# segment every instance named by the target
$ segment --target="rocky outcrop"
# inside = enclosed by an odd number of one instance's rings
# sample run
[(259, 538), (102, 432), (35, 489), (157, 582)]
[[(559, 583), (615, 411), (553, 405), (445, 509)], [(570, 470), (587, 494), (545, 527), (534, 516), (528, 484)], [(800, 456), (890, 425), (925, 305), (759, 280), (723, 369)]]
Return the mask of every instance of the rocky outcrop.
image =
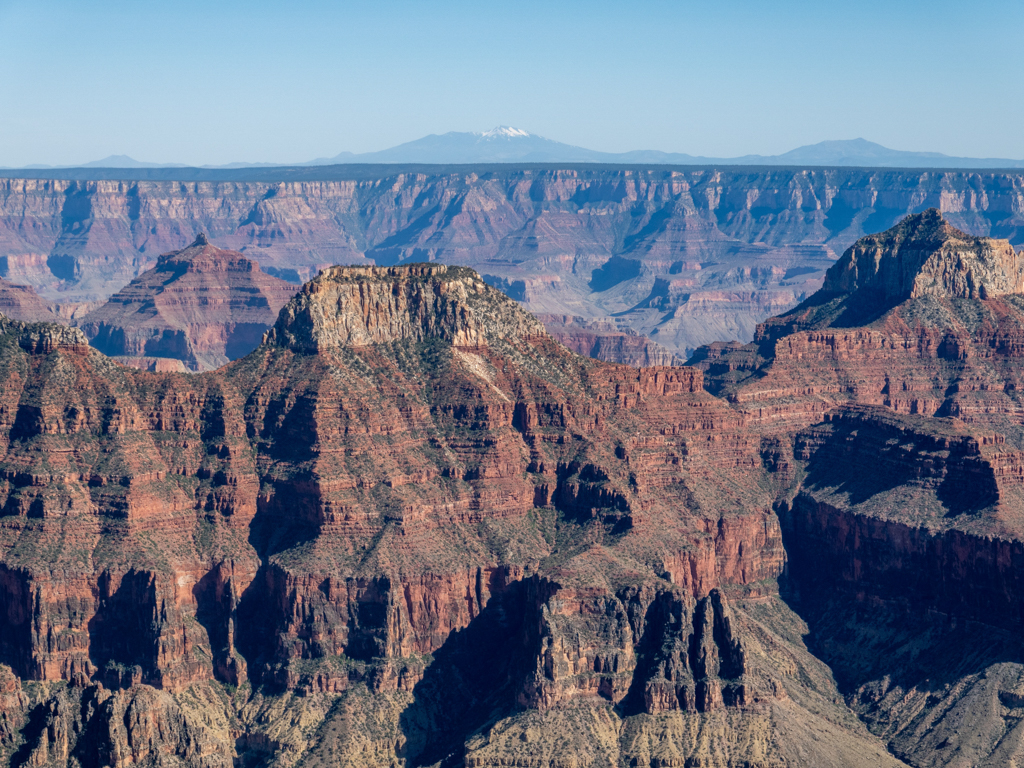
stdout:
[(148, 358), (161, 358), (181, 361), (192, 370), (209, 370), (247, 354), (258, 345), (263, 334), (275, 321), (278, 313), (295, 291), (295, 286), (261, 272), (259, 265), (236, 252), (221, 250), (211, 245), (201, 233), (194, 243), (185, 249), (161, 256), (155, 267), (139, 276), (102, 306), (90, 312), (78, 322), (96, 348), (111, 356), (127, 358), (128, 364), (147, 369), (159, 369), (158, 364), (149, 362)]
[(267, 341), (310, 353), (398, 342), (420, 342), (433, 338), (444, 340), (457, 347), (487, 347), (507, 338), (523, 341), (546, 334), (537, 320), (516, 308), (470, 269), (425, 264), (398, 268), (332, 267), (304, 286), (294, 301), (290, 302), (267, 337)]
[(721, 344), (700, 350), (691, 363), (703, 370), (707, 388), (728, 398), (770, 448), (764, 457), (782, 483), (777, 505), (788, 556), (787, 601), (809, 620), (812, 646), (832, 666), (849, 703), (898, 756), (913, 765), (1008, 765), (1019, 758), (1015, 691), (1024, 667), (1017, 640), (1024, 620), (1019, 610), (1024, 532), (1022, 509), (1021, 343), (1024, 333), (1024, 298), (1020, 294), (1020, 257), (1007, 242), (967, 236), (942, 220), (937, 211), (927, 211), (853, 245), (829, 272), (823, 289), (792, 311), (761, 324), (751, 345)]
[[(0, 661), (12, 671), (6, 721), (17, 764), (143, 762), (383, 765), (838, 765), (901, 765), (882, 745), (914, 765), (999, 764), (1017, 753), (998, 733), (1014, 732), (1024, 669), (1019, 650), (1024, 444), (1019, 363), (1024, 300), (1012, 293), (988, 299), (928, 294), (865, 308), (851, 291), (818, 293), (792, 313), (763, 325), (754, 344), (721, 344), (703, 351), (691, 367), (614, 365), (574, 355), (546, 333), (541, 323), (468, 268), (427, 264), (326, 268), (288, 303), (256, 351), (214, 372), (191, 376), (126, 369), (88, 347), (77, 328), (0, 322), (0, 446), (0, 618)], [(940, 276), (965, 263), (957, 232), (909, 223), (878, 258), (900, 264), (938, 230), (943, 238), (920, 264)], [(965, 713), (984, 709), (984, 734), (956, 730)]]
[(43, 768), (71, 765), (102, 765), (120, 768), (137, 765), (183, 764), (203, 768), (225, 768), (232, 765), (232, 751), (228, 744), (216, 738), (203, 723), (192, 721), (170, 695), (145, 686), (112, 692), (100, 686), (92, 686), (81, 690), (59, 691), (46, 703), (38, 705), (31, 713), (35, 728), (14, 757), (19, 764)]
[[(983, 254), (1003, 253), (1005, 260), (990, 261), (992, 292), (1017, 281), (1017, 257), (1005, 242), (976, 240), (937, 220), (935, 211), (914, 216), (888, 232), (868, 238), (851, 247), (830, 273), (828, 286), (791, 311), (759, 325), (753, 345), (715, 346), (699, 350), (691, 362), (704, 371), (709, 389), (732, 400), (764, 423), (774, 420), (781, 429), (808, 427), (834, 406), (849, 403), (882, 405), (901, 413), (953, 416), (967, 422), (985, 422), (998, 412), (1009, 415), (1018, 411), (1015, 394), (1020, 373), (1018, 339), (1024, 338), (1024, 301), (1018, 293), (985, 299), (964, 297), (957, 293), (963, 285), (950, 277), (949, 294), (935, 294), (942, 282), (932, 283), (935, 274), (970, 275), (972, 268), (963, 243)], [(856, 263), (867, 252), (874, 271), (846, 291), (836, 292), (851, 274), (864, 272)], [(885, 275), (896, 276), (916, 262), (926, 278), (912, 275), (887, 293)], [(917, 297), (908, 295), (927, 282)]]
[(682, 356), (715, 340), (751, 341), (757, 323), (800, 302), (820, 287), (825, 270), (860, 236), (883, 230), (908, 214), (935, 206), (959, 229), (1024, 245), (1024, 181), (1019, 173), (828, 169), (597, 169), (439, 169), (434, 173), (397, 168), (373, 178), (352, 168), (316, 169), (318, 181), (245, 182), (236, 180), (110, 181), (0, 180), (0, 277), (34, 286), (48, 301), (73, 302), (107, 297), (154, 264), (155, 255), (177, 249), (204, 231), (220, 246), (240, 251), (271, 273), (300, 283), (327, 266), (348, 263), (387, 265), (427, 261), (472, 267), (533, 312), (598, 318), (616, 315), (630, 328)]
[(933, 208), (921, 214), (909, 217), (893, 228), (881, 234), (861, 238), (826, 274), (821, 291), (828, 293), (875, 293), (892, 303), (927, 296), (970, 299), (988, 299), (1003, 295), (1024, 292), (1024, 255), (1017, 254), (1009, 241), (967, 236), (944, 221), (939, 211)]

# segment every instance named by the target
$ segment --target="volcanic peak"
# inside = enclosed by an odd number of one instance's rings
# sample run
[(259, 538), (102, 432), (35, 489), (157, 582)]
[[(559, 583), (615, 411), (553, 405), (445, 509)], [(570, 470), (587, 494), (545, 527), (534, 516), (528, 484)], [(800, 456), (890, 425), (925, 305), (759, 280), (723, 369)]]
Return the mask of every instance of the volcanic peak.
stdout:
[(947, 223), (936, 208), (931, 208), (919, 214), (909, 216), (887, 231), (861, 238), (827, 271), (822, 289), (825, 293), (851, 293), (862, 290), (878, 292), (888, 300), (902, 301), (929, 295), (951, 298), (982, 299), (1024, 291), (1024, 254), (1017, 254), (1008, 241), (968, 235)]
[(282, 310), (277, 322), (266, 338), (267, 342), (306, 352), (373, 345), (409, 340), (441, 339), (459, 347), (483, 347), (514, 340), (548, 336), (542, 324), (511, 299), (485, 283), (475, 271), (468, 268), (424, 263), (393, 267), (336, 266), (323, 271), (305, 286)]

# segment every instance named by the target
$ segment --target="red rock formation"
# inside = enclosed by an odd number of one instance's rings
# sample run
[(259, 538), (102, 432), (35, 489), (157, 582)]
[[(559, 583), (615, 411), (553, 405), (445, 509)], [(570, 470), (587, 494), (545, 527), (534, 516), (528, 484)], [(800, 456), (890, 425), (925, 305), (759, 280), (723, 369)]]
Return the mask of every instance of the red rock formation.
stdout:
[[(923, 297), (870, 307), (867, 327), (839, 324), (848, 295), (820, 297), (764, 328), (757, 344), (708, 349), (699, 367), (629, 367), (578, 357), (554, 341), (534, 318), (465, 267), (419, 264), (405, 267), (327, 268), (290, 301), (255, 352), (212, 373), (189, 375), (126, 369), (90, 348), (77, 328), (0, 323), (0, 658), (20, 679), (51, 687), (31, 701), (8, 700), (10, 731), (24, 735), (19, 760), (124, 764), (174, 758), (202, 767), (233, 759), (290, 765), (301, 757), (361, 764), (559, 765), (599, 747), (611, 765), (895, 765), (843, 707), (830, 673), (800, 645), (807, 630), (777, 596), (781, 574), (861, 605), (895, 604), (937, 615), (1018, 630), (1024, 441), (1017, 402), (1018, 298)], [(886, 705), (900, 733), (908, 731), (897, 705)], [(937, 704), (928, 695), (914, 711), (931, 717)]]
[(910, 217), (884, 233), (861, 238), (844, 256), (841, 263), (830, 269), (822, 287), (824, 293), (877, 292), (890, 299), (901, 300), (932, 296), (949, 298), (986, 299), (1001, 295), (1024, 292), (1024, 258), (1017, 254), (1009, 242), (969, 236), (959, 231), (943, 220), (938, 210), (933, 208), (918, 216)]
[[(1024, 531), (1024, 405), (1021, 401), (1024, 298), (1019, 294), (1022, 257), (1007, 242), (969, 237), (928, 210), (881, 234), (858, 241), (827, 274), (823, 290), (796, 308), (759, 326), (753, 345), (717, 345), (699, 351), (692, 362), (704, 371), (707, 388), (725, 396), (772, 448), (763, 459), (786, 482), (778, 503), (796, 603), (809, 616), (819, 649), (845, 681), (852, 705), (886, 736), (894, 752), (914, 764), (954, 765), (964, 749), (993, 765), (1016, 758), (987, 733), (1013, 728), (1013, 716), (997, 709), (969, 729), (962, 728), (962, 711), (981, 706), (976, 677), (1023, 670), (1015, 646), (1024, 622), (1020, 609)], [(979, 651), (978, 637), (989, 638), (984, 651)]]
[[(47, 725), (26, 748), (41, 765), (98, 749), (116, 763), (171, 754), (195, 766), (223, 755), (223, 744), (207, 732), (220, 716), (207, 709), (200, 725), (178, 712), (200, 688), (219, 682), (330, 698), (366, 689), (379, 697), (404, 696), (415, 722), (433, 723), (431, 734), (407, 747), (423, 759), (468, 733), (482, 696), (508, 714), (609, 701), (625, 713), (684, 712), (698, 716), (771, 704), (779, 687), (745, 660), (743, 636), (734, 631), (728, 601), (754, 597), (770, 599), (784, 560), (771, 490), (758, 477), (729, 474), (761, 464), (762, 443), (727, 404), (704, 392), (699, 370), (672, 367), (630, 368), (577, 357), (551, 339), (538, 321), (466, 268), (420, 265), (398, 268), (329, 268), (292, 299), (256, 352), (211, 374), (149, 373), (117, 365), (91, 348), (79, 329), (8, 322), (1, 327), (0, 506), (0, 657), (22, 680), (115, 692), (77, 703), (50, 696), (30, 716)], [(252, 720), (236, 749), (272, 742), (267, 726)]]
[[(1016, 393), (1020, 375), (1017, 339), (1024, 337), (1024, 305), (1017, 294), (998, 294), (1017, 279), (1020, 258), (1005, 241), (984, 241), (960, 233), (939, 219), (937, 212), (927, 212), (852, 247), (828, 273), (826, 288), (793, 310), (758, 327), (753, 344), (742, 347), (712, 347), (698, 351), (693, 362), (706, 371), (710, 389), (724, 395), (761, 421), (777, 420), (781, 429), (810, 425), (836, 404), (853, 403), (882, 405), (901, 413), (952, 415), (966, 422), (985, 422), (999, 413), (1017, 414)], [(950, 294), (936, 294), (932, 278), (915, 277), (910, 267), (915, 264), (930, 275), (948, 273)], [(971, 272), (975, 251), (993, 259), (989, 277)], [(871, 274), (856, 265), (870, 252)], [(926, 283), (919, 296), (910, 294)], [(962, 287), (964, 296), (953, 295)], [(977, 298), (983, 290), (988, 299)]]
[(174, 358), (152, 357), (135, 356), (137, 357), (122, 356), (112, 357), (120, 364), (141, 370), (162, 373), (181, 372), (183, 373), (188, 371), (184, 363), (180, 360)]
[(128, 364), (149, 369), (158, 369), (146, 358), (170, 358), (182, 361), (192, 370), (209, 370), (245, 355), (257, 346), (263, 334), (276, 320), (277, 314), (296, 290), (292, 285), (261, 272), (259, 265), (236, 252), (222, 250), (210, 245), (203, 234), (190, 247), (162, 256), (155, 267), (139, 276), (102, 306), (88, 313), (79, 323), (95, 347), (109, 355), (130, 358)]

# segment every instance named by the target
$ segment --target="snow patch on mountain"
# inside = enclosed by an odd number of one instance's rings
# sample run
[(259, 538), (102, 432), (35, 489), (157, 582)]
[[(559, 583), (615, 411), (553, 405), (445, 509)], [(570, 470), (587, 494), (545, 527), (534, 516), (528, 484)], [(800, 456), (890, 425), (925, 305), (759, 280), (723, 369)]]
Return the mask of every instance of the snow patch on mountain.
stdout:
[(524, 130), (508, 126), (498, 126), (490, 130), (479, 134), (483, 138), (489, 139), (498, 138), (505, 138), (509, 139), (519, 137), (528, 137), (532, 135)]

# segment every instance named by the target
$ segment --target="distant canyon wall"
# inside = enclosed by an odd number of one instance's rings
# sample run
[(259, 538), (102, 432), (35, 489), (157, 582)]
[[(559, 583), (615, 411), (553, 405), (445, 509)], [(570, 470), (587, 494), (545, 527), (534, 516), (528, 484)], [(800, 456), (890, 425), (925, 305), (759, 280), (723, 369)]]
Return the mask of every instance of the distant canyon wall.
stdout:
[(573, 316), (647, 336), (678, 356), (713, 340), (750, 340), (757, 322), (790, 308), (820, 285), (824, 270), (859, 236), (884, 229), (909, 212), (937, 206), (954, 225), (972, 233), (1008, 239), (1018, 248), (1024, 245), (1024, 173), (840, 169), (626, 170), (620, 169), (528, 170), (403, 173), (397, 167), (393, 175), (369, 180), (266, 182), (222, 181), (88, 181), (0, 179), (0, 276), (35, 287), (48, 301), (72, 304), (107, 297), (155, 262), (157, 255), (187, 246), (201, 230), (219, 247), (241, 250), (277, 276), (299, 283), (334, 263), (395, 263), (432, 260), (473, 267), (533, 312)]

